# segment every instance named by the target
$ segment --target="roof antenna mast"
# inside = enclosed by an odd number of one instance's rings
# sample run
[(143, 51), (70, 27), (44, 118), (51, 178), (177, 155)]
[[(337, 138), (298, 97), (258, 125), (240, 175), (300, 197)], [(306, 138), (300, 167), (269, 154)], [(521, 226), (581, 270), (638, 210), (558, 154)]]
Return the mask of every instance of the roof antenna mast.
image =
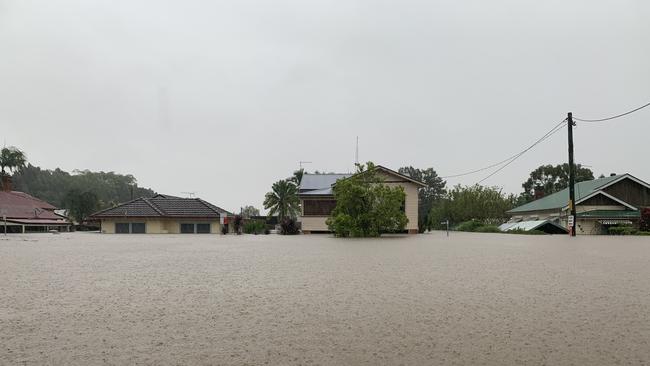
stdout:
[(358, 166), (359, 164), (359, 138), (360, 137), (356, 136), (356, 142), (355, 159), (355, 166)]

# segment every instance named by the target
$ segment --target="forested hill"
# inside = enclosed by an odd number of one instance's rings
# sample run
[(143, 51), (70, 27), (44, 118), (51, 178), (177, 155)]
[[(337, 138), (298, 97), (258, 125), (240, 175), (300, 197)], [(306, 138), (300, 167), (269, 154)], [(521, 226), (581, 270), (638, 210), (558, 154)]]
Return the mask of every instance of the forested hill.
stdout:
[(30, 164), (12, 177), (14, 190), (24, 192), (48, 202), (57, 207), (63, 207), (63, 202), (67, 193), (73, 190), (84, 192), (89, 191), (94, 193), (98, 198), (100, 208), (111, 207), (115, 204), (131, 200), (131, 190), (133, 186), (133, 197), (149, 197), (157, 193), (148, 188), (137, 187), (135, 177), (131, 175), (125, 175), (108, 172), (75, 171), (71, 174), (60, 169), (46, 170)]

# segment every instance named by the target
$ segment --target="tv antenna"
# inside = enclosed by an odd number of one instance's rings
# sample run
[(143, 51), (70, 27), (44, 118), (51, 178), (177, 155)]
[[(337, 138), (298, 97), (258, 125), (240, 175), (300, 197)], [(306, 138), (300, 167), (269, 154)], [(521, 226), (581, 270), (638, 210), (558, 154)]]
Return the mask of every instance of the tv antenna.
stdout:
[(359, 162), (359, 138), (360, 137), (356, 136), (356, 142), (355, 159), (355, 166), (358, 166)]
[(301, 171), (303, 168), (303, 164), (310, 164), (313, 162), (309, 161), (299, 161), (299, 166)]
[(186, 194), (188, 197), (189, 198), (194, 198), (194, 197), (197, 192), (181, 192), (182, 194)]

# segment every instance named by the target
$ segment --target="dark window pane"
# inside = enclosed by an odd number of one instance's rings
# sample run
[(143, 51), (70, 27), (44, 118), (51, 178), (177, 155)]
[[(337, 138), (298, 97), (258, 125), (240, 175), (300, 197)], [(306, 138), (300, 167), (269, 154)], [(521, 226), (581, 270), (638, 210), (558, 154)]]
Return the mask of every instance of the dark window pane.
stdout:
[(315, 199), (315, 200), (303, 200), (304, 208), (304, 215), (309, 216), (309, 215), (316, 216), (329, 216), (332, 211), (336, 205), (336, 200), (320, 200)]
[(145, 223), (132, 223), (131, 226), (131, 232), (134, 234), (142, 234), (146, 233), (146, 227)]
[(115, 226), (115, 231), (116, 233), (127, 234), (130, 232), (128, 223), (116, 223)]
[(180, 232), (183, 233), (187, 234), (188, 233), (193, 233), (195, 232), (193, 223), (182, 223), (180, 226)]
[(211, 231), (211, 225), (209, 224), (196, 224), (196, 232), (199, 233), (210, 233)]

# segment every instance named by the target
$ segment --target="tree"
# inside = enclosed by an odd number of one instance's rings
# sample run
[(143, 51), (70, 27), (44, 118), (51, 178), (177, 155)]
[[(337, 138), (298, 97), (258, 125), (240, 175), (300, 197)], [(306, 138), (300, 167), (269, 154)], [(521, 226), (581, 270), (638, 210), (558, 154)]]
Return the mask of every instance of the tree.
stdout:
[(66, 193), (63, 203), (70, 216), (79, 223), (81, 223), (91, 214), (95, 212), (99, 209), (99, 200), (96, 194), (90, 191), (85, 191), (83, 192), (78, 189), (72, 189)]
[(96, 194), (99, 200), (100, 209), (111, 207), (118, 203), (131, 200), (131, 189), (134, 197), (152, 197), (156, 192), (147, 188), (137, 186), (137, 181), (134, 176), (118, 174), (113, 172), (93, 172), (86, 170), (81, 171), (76, 170), (71, 173), (58, 169), (51, 170), (43, 169), (29, 164), (14, 174), (13, 183), (16, 190), (24, 192), (50, 203), (58, 207), (64, 207), (63, 202), (67, 192), (76, 189), (82, 192), (90, 191)]
[(458, 185), (448, 192), (446, 198), (441, 200), (434, 205), (429, 215), (430, 225), (435, 228), (442, 228), (442, 222), (448, 220), (453, 224), (458, 224), (467, 221), (473, 220), (478, 221), (484, 224), (499, 224), (505, 221), (507, 217), (506, 212), (514, 207), (517, 197), (516, 195), (506, 195), (498, 187), (487, 187), (476, 184), (472, 186), (462, 186)]
[(300, 186), (302, 178), (305, 172), (303, 168), (300, 169), (293, 172), (293, 176), (288, 180), (290, 180), (296, 184), (296, 186)]
[(293, 218), (296, 217), (299, 211), (299, 203), (297, 186), (292, 181), (286, 180), (282, 180), (275, 182), (272, 186), (272, 191), (266, 194), (264, 202), (264, 208), (269, 210), (269, 216), (278, 215), (280, 220), (289, 217)]
[[(527, 202), (559, 191), (568, 187), (569, 175), (569, 163), (555, 165), (557, 166), (547, 165), (542, 165), (530, 173), (530, 177), (522, 185), (524, 190), (523, 194)], [(592, 171), (577, 164), (575, 168), (576, 183), (583, 181), (593, 180), (594, 176)]]
[(4, 176), (8, 174), (5, 172), (6, 167), (12, 174), (26, 166), (26, 156), (24, 152), (15, 147), (4, 147), (0, 152), (0, 166), (1, 170), (0, 174)]
[(402, 186), (391, 187), (382, 183), (375, 172), (375, 167), (372, 162), (368, 162), (366, 167), (359, 164), (357, 174), (349, 178), (337, 181), (333, 189), (335, 198), (337, 202), (335, 207), (327, 221), (328, 228), (338, 237), (379, 237), (382, 233), (403, 231), (408, 221), (404, 209), (406, 195)]
[(260, 214), (260, 210), (252, 206), (249, 205), (244, 207), (241, 210), (241, 215), (245, 218), (250, 218), (254, 216), (259, 216)]
[(409, 166), (407, 167), (403, 167), (398, 170), (399, 173), (410, 177), (426, 184), (428, 186), (419, 189), (418, 194), (419, 199), (418, 226), (420, 232), (424, 232), (426, 230), (431, 228), (428, 217), (434, 203), (443, 198), (446, 191), (445, 189), (446, 183), (443, 179), (439, 177), (433, 168), (423, 169), (419, 169)]

